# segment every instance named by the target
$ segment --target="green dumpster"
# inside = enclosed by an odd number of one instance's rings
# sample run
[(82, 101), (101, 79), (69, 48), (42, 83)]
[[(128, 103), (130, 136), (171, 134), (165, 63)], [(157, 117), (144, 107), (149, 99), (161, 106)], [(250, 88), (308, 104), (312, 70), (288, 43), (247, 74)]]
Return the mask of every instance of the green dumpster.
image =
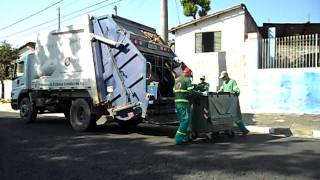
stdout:
[(241, 119), (241, 115), (238, 97), (232, 94), (228, 93), (210, 93), (206, 96), (203, 96), (202, 93), (194, 92), (191, 99), (191, 121), (190, 126), (193, 133), (194, 134), (207, 133), (211, 132), (215, 134), (221, 132), (225, 132), (228, 136), (233, 137), (235, 133), (232, 131), (234, 124), (234, 122)]

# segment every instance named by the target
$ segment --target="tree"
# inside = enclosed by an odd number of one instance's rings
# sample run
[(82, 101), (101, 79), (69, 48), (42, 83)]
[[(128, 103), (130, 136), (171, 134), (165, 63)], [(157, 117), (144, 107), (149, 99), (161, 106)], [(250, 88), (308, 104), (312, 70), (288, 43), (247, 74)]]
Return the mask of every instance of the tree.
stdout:
[(4, 80), (10, 78), (11, 78), (12, 72), (12, 61), (19, 58), (19, 53), (18, 49), (14, 48), (8, 43), (5, 41), (1, 43), (0, 48), (0, 78), (2, 90), (1, 98), (4, 98)]
[(187, 16), (192, 16), (194, 20), (195, 18), (196, 20), (196, 16), (198, 12), (199, 17), (205, 16), (211, 8), (210, 7), (211, 0), (180, 0), (182, 7), (183, 5), (184, 15)]

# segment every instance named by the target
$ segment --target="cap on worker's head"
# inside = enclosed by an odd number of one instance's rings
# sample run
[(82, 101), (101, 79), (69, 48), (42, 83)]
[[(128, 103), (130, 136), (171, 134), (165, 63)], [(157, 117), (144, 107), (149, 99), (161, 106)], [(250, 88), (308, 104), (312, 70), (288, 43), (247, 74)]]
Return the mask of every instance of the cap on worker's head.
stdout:
[(174, 56), (174, 61), (179, 62), (177, 63), (181, 63), (180, 59), (176, 56), (175, 58)]
[(227, 71), (222, 71), (219, 77), (221, 79), (227, 76), (228, 76), (228, 75)]
[(190, 75), (192, 71), (187, 67), (183, 70), (183, 73)]
[(205, 80), (206, 79), (204, 75), (203, 74), (200, 78), (200, 80)]

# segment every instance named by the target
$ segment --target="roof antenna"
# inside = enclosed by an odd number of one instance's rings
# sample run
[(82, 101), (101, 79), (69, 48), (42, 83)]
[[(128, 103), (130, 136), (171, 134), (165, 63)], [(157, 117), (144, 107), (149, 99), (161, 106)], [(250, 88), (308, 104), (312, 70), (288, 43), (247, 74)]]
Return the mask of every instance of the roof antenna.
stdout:
[(309, 11), (308, 16), (308, 23), (310, 23), (310, 16), (311, 16)]
[(58, 31), (60, 31), (61, 27), (60, 28), (61, 24), (61, 21), (60, 17), (61, 19), (60, 11), (60, 7), (57, 8), (58, 12)]
[(114, 11), (114, 15), (117, 16), (117, 6), (115, 5), (113, 9)]

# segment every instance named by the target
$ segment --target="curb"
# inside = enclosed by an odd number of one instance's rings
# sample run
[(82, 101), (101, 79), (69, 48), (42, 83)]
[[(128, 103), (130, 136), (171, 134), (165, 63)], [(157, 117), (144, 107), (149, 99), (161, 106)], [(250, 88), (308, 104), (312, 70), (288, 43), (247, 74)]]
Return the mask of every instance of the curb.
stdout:
[[(251, 126), (246, 126), (249, 131), (251, 132), (264, 134), (277, 135), (285, 135), (283, 136), (288, 137), (293, 136), (293, 134), (290, 128), (275, 128), (267, 127)], [(319, 134), (320, 136), (320, 131)]]
[(20, 112), (15, 110), (14, 111), (11, 107), (11, 104), (9, 103), (0, 103), (0, 111), (3, 112)]
[[(285, 137), (289, 137), (294, 136), (290, 128), (274, 128), (268, 127), (252, 126), (248, 125), (250, 126), (246, 126), (249, 131), (252, 132), (262, 134), (279, 135), (284, 135)], [(320, 139), (320, 130), (312, 130), (312, 134), (311, 138), (315, 138), (316, 139)], [(298, 137), (302, 137), (304, 136), (296, 136)], [(309, 137), (306, 138), (309, 138), (311, 137), (309, 135)], [(306, 137), (304, 137), (305, 139)]]
[(320, 130), (313, 130), (313, 134), (312, 132), (314, 138), (320, 139)]

